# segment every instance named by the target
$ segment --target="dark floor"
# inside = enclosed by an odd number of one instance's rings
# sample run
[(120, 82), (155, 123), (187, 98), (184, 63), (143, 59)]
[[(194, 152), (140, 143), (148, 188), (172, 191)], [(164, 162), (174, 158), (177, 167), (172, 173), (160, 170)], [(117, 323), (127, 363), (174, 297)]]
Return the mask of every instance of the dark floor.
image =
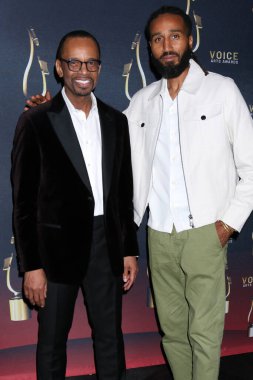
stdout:
[[(253, 380), (253, 353), (249, 353), (240, 355), (222, 357), (221, 362), (219, 380)], [(127, 380), (173, 380), (168, 368), (164, 365), (160, 365), (158, 366), (146, 367), (127, 370)], [(67, 380), (95, 380), (97, 376), (93, 375), (87, 375), (89, 376), (68, 377)]]

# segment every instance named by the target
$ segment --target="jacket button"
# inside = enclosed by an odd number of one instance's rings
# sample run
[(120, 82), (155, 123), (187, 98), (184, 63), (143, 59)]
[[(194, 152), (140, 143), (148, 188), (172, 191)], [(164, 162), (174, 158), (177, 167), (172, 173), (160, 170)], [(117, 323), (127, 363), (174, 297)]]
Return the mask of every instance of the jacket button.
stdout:
[(93, 200), (91, 196), (90, 196), (86, 199), (91, 202)]
[(201, 120), (206, 120), (206, 116), (204, 115), (202, 115), (201, 118)]

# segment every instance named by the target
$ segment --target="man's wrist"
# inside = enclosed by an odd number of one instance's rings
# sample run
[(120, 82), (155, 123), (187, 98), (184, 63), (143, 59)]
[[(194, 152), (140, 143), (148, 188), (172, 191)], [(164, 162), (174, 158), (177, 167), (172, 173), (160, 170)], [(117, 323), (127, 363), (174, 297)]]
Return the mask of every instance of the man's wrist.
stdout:
[(236, 230), (221, 220), (218, 220), (224, 229), (231, 235), (236, 231)]

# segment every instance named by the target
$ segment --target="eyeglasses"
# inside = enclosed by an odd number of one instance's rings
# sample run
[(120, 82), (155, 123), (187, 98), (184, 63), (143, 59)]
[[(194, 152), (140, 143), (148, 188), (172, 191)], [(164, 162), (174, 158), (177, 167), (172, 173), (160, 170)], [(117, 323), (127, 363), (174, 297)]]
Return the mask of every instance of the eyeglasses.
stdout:
[(86, 69), (90, 72), (96, 72), (98, 71), (101, 64), (101, 61), (96, 59), (92, 59), (87, 61), (82, 61), (75, 59), (65, 59), (61, 58), (60, 60), (66, 63), (67, 63), (69, 71), (77, 72), (81, 70), (82, 69), (82, 65), (84, 64), (86, 65)]

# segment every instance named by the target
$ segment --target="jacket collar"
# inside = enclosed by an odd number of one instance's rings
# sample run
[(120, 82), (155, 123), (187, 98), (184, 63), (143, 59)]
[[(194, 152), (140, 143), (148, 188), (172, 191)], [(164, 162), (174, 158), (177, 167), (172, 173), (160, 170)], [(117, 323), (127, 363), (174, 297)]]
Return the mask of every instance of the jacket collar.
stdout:
[(65, 151), (72, 163), (79, 176), (91, 193), (92, 191), (87, 171), (80, 146), (75, 132), (69, 112), (61, 93), (58, 93), (52, 100), (51, 107), (48, 112), (48, 116), (52, 126)]
[[(184, 91), (193, 94), (197, 92), (201, 85), (201, 83), (205, 75), (203, 71), (199, 65), (193, 60), (191, 58), (190, 63), (190, 68), (188, 73), (184, 81), (180, 91)], [(154, 90), (150, 95), (148, 100), (152, 100), (154, 97), (159, 96), (163, 93), (164, 85), (165, 81), (167, 86), (167, 80), (162, 78), (160, 81), (156, 82), (158, 84), (156, 85)]]
[(198, 90), (200, 87), (205, 75), (203, 71), (199, 65), (193, 60), (191, 58), (190, 63), (190, 68), (188, 74), (185, 79), (181, 88), (181, 91), (183, 91), (187, 92), (191, 94), (195, 94)]

